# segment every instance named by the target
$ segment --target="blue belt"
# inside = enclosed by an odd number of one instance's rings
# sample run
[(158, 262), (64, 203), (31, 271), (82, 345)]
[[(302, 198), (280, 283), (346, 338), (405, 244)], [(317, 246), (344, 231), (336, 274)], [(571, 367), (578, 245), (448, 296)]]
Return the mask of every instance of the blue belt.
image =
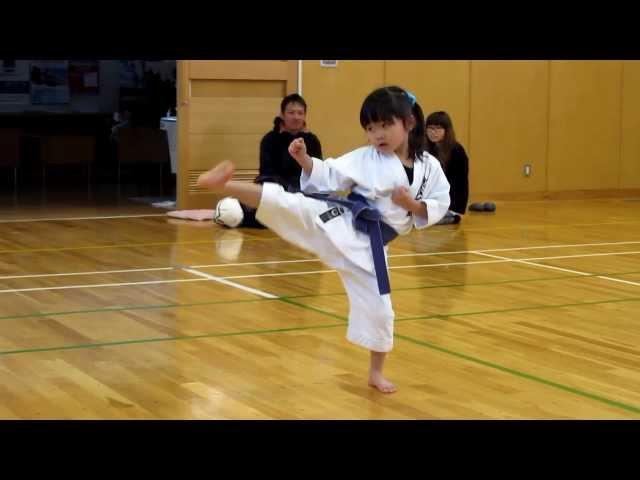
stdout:
[(379, 211), (369, 205), (365, 197), (352, 191), (347, 198), (341, 197), (331, 193), (304, 193), (305, 196), (341, 205), (350, 209), (353, 215), (355, 229), (369, 236), (379, 291), (380, 294), (386, 294), (390, 293), (390, 286), (384, 251), (384, 246), (399, 235), (391, 226), (381, 220), (381, 215)]

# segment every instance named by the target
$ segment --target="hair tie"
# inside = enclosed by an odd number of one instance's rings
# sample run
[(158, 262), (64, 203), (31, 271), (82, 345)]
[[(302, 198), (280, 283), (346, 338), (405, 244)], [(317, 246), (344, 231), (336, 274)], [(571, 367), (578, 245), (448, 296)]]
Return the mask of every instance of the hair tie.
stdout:
[(405, 91), (406, 96), (409, 98), (410, 103), (412, 107), (414, 106), (416, 102), (416, 98), (415, 95), (408, 91)]

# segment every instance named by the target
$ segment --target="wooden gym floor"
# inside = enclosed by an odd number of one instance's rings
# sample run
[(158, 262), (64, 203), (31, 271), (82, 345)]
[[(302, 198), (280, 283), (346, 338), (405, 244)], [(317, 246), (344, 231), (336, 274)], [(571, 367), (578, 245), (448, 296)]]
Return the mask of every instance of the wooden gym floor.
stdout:
[(392, 296), (397, 317), (395, 347), (388, 357), (386, 373), (399, 387), (398, 393), (386, 396), (366, 386), (368, 353), (345, 340), (347, 303), (337, 275), (302, 251), (292, 247), (269, 231), (223, 229), (210, 223), (168, 220), (163, 211), (142, 205), (61, 206), (13, 203), (9, 199), (0, 206), (0, 419), (365, 419), (640, 418), (640, 199), (608, 199), (498, 202), (496, 214), (469, 213), (459, 226), (436, 226), (395, 240), (390, 249)]

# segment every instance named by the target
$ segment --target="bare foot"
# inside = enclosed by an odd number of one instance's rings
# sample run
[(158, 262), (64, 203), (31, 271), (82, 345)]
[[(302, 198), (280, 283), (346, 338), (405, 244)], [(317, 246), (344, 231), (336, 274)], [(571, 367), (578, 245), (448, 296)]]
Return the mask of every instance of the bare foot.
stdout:
[(225, 160), (208, 171), (202, 174), (198, 177), (197, 184), (200, 187), (204, 187), (213, 191), (218, 191), (222, 190), (224, 186), (232, 177), (234, 170), (232, 162)]
[(370, 372), (368, 385), (376, 388), (383, 393), (387, 394), (397, 392), (397, 387), (382, 376), (382, 374), (378, 372)]

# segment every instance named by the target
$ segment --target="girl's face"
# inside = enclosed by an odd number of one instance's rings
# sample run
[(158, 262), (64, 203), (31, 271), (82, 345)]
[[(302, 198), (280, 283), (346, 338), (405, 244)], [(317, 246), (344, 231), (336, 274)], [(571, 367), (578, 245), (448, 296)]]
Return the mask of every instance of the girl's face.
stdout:
[(283, 115), (282, 113), (283, 124), (282, 125), (283, 129), (293, 134), (300, 132), (304, 127), (306, 116), (306, 111), (303, 105), (296, 102), (291, 102), (286, 105)]
[(389, 154), (400, 151), (404, 147), (408, 145), (408, 135), (410, 130), (410, 126), (405, 126), (404, 122), (400, 119), (393, 117), (393, 122), (373, 122), (367, 125), (365, 130), (369, 141), (378, 151)]
[(445, 135), (445, 130), (443, 126), (437, 125), (428, 125), (426, 128), (427, 136), (430, 141), (437, 144), (443, 140)]

